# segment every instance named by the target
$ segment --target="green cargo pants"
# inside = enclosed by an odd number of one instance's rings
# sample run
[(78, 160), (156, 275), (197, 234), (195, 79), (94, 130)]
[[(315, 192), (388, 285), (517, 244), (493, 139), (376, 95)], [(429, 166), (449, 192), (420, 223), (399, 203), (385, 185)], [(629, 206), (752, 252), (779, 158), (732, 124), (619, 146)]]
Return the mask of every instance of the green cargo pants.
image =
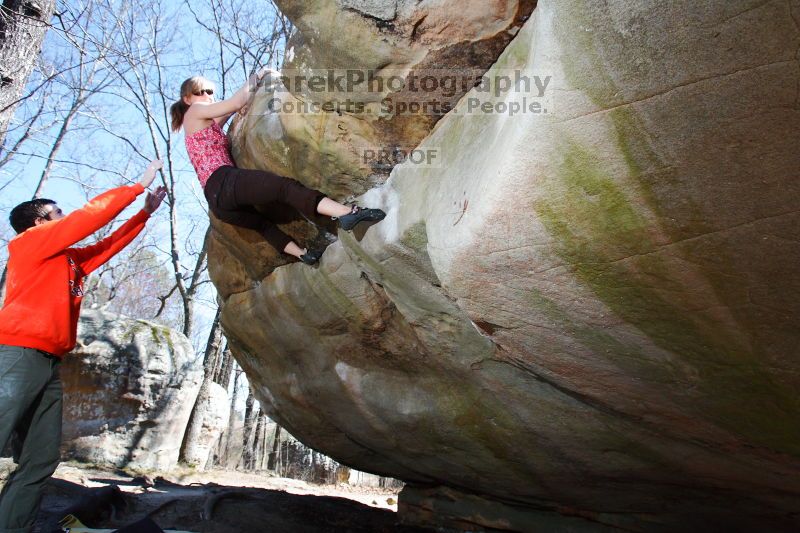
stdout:
[(37, 350), (13, 346), (0, 345), (0, 449), (5, 447), (15, 430), (18, 436), (19, 448), (14, 450), (14, 459), (18, 466), (8, 479), (0, 495), (0, 533), (29, 533), (32, 528), (41, 499), (43, 486), (59, 464), (62, 420), (62, 386), (59, 375), (60, 361)]

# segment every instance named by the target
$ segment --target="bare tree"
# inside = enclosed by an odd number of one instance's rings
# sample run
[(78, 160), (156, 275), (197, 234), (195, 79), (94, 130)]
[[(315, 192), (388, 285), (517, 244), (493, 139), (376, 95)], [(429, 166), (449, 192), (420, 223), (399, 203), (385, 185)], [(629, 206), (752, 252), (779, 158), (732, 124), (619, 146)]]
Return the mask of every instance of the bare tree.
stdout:
[(292, 30), (291, 24), (272, 1), (246, 2), (239, 0), (205, 0), (198, 9), (199, 2), (188, 1), (184, 2), (198, 25), (208, 33), (216, 43), (215, 53), (218, 61), (221, 74), (221, 86), (223, 94), (227, 94), (227, 89), (231, 87), (230, 79), (234, 77), (243, 80), (253, 71), (262, 66), (279, 66), (286, 43)]
[[(29, 0), (5, 0), (0, 7), (0, 146), (4, 145), (7, 130), (28, 78), (37, 60), (48, 25), (55, 8), (55, 0), (36, 2)], [(47, 99), (42, 99), (39, 108), (32, 118), (27, 121), (27, 126), (14, 145), (16, 149), (29, 138), (38, 119), (42, 115)], [(0, 303), (4, 302), (7, 273), (4, 265), (0, 281)], [(7, 150), (0, 160), (0, 168), (10, 159)]]
[[(250, 73), (263, 65), (271, 63), (283, 48), (288, 37), (289, 24), (272, 2), (248, 2), (240, 0), (209, 0), (202, 10), (211, 18), (207, 21), (198, 15), (197, 3), (186, 2), (187, 9), (193, 14), (195, 21), (211, 35), (217, 44), (215, 70), (221, 73), (222, 98), (226, 95), (229, 87), (242, 83)], [(178, 252), (178, 240), (175, 204), (170, 201), (171, 240), (175, 285), (184, 305), (184, 334), (190, 336), (194, 309), (194, 302), (200, 285), (206, 281), (202, 276), (205, 268), (207, 228), (203, 246), (197, 255), (191, 274), (182, 272)], [(174, 99), (175, 89), (164, 85), (165, 78), (159, 74), (155, 88), (155, 106), (165, 121), (160, 124), (155, 118), (146, 98), (142, 100), (144, 114), (151, 131), (156, 131), (164, 143), (165, 151), (168, 162), (165, 179), (172, 199), (175, 184), (174, 159), (174, 148), (168, 131), (164, 133), (161, 129), (169, 124), (168, 109)], [(158, 50), (157, 33), (153, 32), (151, 50), (156, 66), (160, 67), (160, 54)], [(146, 89), (141, 76), (137, 81), (139, 90)], [(235, 40), (226, 37), (232, 30)], [(265, 29), (271, 26), (272, 30), (263, 35)]]
[[(14, 134), (16, 129), (22, 130), (12, 145), (8, 149), (4, 149), (0, 158), (0, 169), (10, 162), (14, 156), (28, 140), (34, 138), (44, 130), (47, 130), (55, 124), (58, 120), (53, 120), (43, 125), (39, 123), (40, 119), (46, 115), (45, 111), (48, 106), (50, 93), (47, 86), (40, 95), (38, 105), (33, 113), (29, 116), (25, 117), (18, 126), (9, 128), (10, 133)], [(0, 192), (14, 180), (13, 176), (0, 187)]]
[(281, 446), (281, 426), (276, 424), (272, 441), (272, 449), (269, 455), (267, 465), (267, 470), (277, 471), (280, 467), (280, 459), (279, 455)]
[(50, 20), (55, 8), (55, 0), (4, 0), (0, 9), (0, 146), (3, 143), (8, 125), (40, 50)]
[[(209, 51), (208, 63), (214, 67), (223, 97), (244, 81), (250, 73), (262, 66), (279, 66), (279, 62), (291, 29), (290, 23), (275, 6), (272, 1), (250, 2), (239, 0), (206, 0), (199, 2), (186, 0), (185, 5), (196, 21), (214, 43), (214, 49)], [(251, 390), (247, 396), (243, 433), (243, 450), (240, 464), (243, 468), (250, 469), (260, 466), (265, 452), (266, 417), (254, 411), (254, 399)], [(215, 377), (227, 386), (233, 364), (230, 350), (225, 350)], [(239, 374), (236, 374), (231, 401), (231, 415), (226, 437), (226, 453), (230, 451), (230, 439), (233, 433)]]
[[(236, 364), (232, 357), (228, 356), (231, 361), (231, 373), (227, 376), (233, 375), (233, 382), (230, 395), (230, 405), (228, 426), (221, 437), (218, 443), (216, 455), (218, 458), (218, 463), (226, 466), (232, 462), (234, 465), (238, 463), (238, 457), (235, 461), (231, 461), (231, 457), (233, 453), (233, 437), (236, 425), (236, 404), (238, 397), (239, 381), (244, 372), (240, 369), (236, 368)], [(228, 390), (229, 379), (223, 384)], [(229, 354), (229, 349), (225, 352)]]
[(255, 414), (254, 407), (255, 399), (253, 395), (252, 389), (249, 388), (245, 406), (243, 434), (243, 439), (242, 443), (243, 447), (242, 452), (242, 456), (240, 462), (240, 466), (245, 469), (250, 467), (253, 449), (252, 448), (252, 439), (255, 420)]
[(222, 355), (218, 359), (218, 364), (213, 378), (215, 382), (221, 385), (227, 390), (229, 386), (231, 373), (233, 368), (234, 362), (231, 351), (226, 345), (222, 351)]
[(191, 414), (181, 447), (180, 460), (186, 462), (192, 462), (191, 458), (200, 436), (204, 420), (208, 416), (207, 407), (210, 395), (210, 390), (217, 361), (220, 357), (222, 336), (220, 321), (221, 308), (218, 307), (209, 335), (203, 361), (204, 377)]
[(252, 470), (256, 470), (260, 464), (263, 447), (263, 437), (265, 430), (266, 416), (264, 416), (259, 406), (256, 416), (255, 414), (256, 425), (253, 437), (252, 450), (249, 458), (251, 462), (247, 465), (247, 469)]
[[(156, 250), (154, 245), (142, 243), (138, 246), (126, 248), (115, 258), (101, 267), (88, 278), (85, 284), (84, 308), (98, 309), (133, 317), (153, 318), (161, 306), (158, 296), (169, 290), (171, 283), (171, 272), (163, 255)], [(171, 301), (160, 316), (160, 323), (179, 329), (182, 323), (181, 310)], [(145, 235), (142, 240), (149, 240), (151, 236)]]
[[(170, 241), (169, 251), (175, 284), (169, 295), (176, 289), (182, 298), (184, 314), (182, 331), (187, 337), (191, 336), (193, 321), (193, 298), (199, 286), (206, 253), (202, 250), (192, 272), (187, 274), (181, 264), (175, 189), (176, 181), (172, 139), (170, 135), (168, 111), (170, 103), (166, 96), (169, 90), (161, 61), (172, 45), (176, 29), (170, 25), (175, 23), (164, 16), (160, 2), (152, 2), (139, 9), (126, 8), (122, 13), (116, 13), (116, 32), (120, 41), (121, 63), (113, 66), (127, 94), (117, 94), (141, 115), (147, 135), (148, 150), (125, 133), (116, 132), (109, 128), (109, 132), (127, 144), (133, 152), (145, 159), (152, 155), (165, 161), (162, 179), (168, 190)], [(107, 0), (104, 6), (107, 11), (113, 12), (115, 7)]]
[(89, 2), (78, 18), (71, 23), (68, 32), (64, 16), (58, 16), (66, 40), (72, 45), (71, 50), (76, 56), (73, 60), (78, 67), (66, 72), (55, 80), (67, 87), (68, 106), (48, 152), (46, 162), (33, 196), (35, 198), (41, 197), (50, 175), (57, 156), (74, 121), (84, 110), (92, 97), (103, 92), (117, 80), (117, 69), (108, 68), (111, 62), (118, 60), (114, 53), (113, 42), (113, 27), (107, 23), (101, 23), (108, 18), (97, 11), (95, 2)]
[[(57, 163), (86, 165), (75, 161), (58, 159), (58, 155), (64, 146), (69, 134), (76, 126), (86, 133), (99, 121), (97, 112), (88, 108), (89, 100), (101, 94), (116, 80), (116, 70), (108, 68), (111, 63), (117, 60), (114, 49), (113, 27), (108, 23), (108, 17), (97, 12), (95, 1), (89, 0), (74, 18), (70, 13), (58, 13), (56, 17), (59, 23), (54, 29), (60, 37), (59, 43), (65, 44), (40, 61), (41, 83), (37, 80), (24, 100), (33, 99), (39, 101), (39, 106), (32, 115), (23, 119), (24, 129), (0, 159), (0, 169), (19, 156), (38, 157), (45, 161), (31, 198), (41, 198)], [(22, 146), (31, 139), (36, 139), (38, 149), (44, 148), (44, 153), (22, 153)], [(6, 270), (4, 266), (0, 282), (0, 299), (5, 299)], [(72, 64), (76, 68), (56, 69), (54, 64)], [(41, 133), (56, 127), (56, 135), (46, 136)], [(50, 122), (42, 124), (39, 120), (46, 116)], [(70, 178), (80, 183), (85, 184), (80, 178)], [(61, 102), (66, 102), (67, 106), (61, 110)], [(87, 152), (81, 149), (81, 156)]]

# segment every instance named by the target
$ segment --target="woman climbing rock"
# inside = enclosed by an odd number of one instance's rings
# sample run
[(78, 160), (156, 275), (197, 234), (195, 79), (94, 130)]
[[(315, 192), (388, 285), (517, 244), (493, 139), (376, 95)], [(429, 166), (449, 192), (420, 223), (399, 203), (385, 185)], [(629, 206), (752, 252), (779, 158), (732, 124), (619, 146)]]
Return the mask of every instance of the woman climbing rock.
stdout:
[(318, 213), (332, 217), (342, 230), (350, 230), (361, 221), (380, 221), (386, 216), (382, 210), (346, 206), (327, 197), (318, 191), (306, 187), (295, 180), (266, 171), (241, 169), (237, 168), (230, 154), (229, 142), (222, 128), (229, 118), (247, 104), (251, 92), (255, 91), (259, 81), (268, 71), (263, 69), (250, 77), (247, 83), (230, 98), (215, 103), (213, 84), (199, 75), (186, 80), (181, 84), (180, 99), (170, 107), (172, 131), (184, 129), (187, 152), (196, 172), (211, 211), (218, 218), (226, 223), (259, 231), (269, 243), (279, 251), (296, 257), (307, 264), (316, 264), (324, 251), (303, 249), (254, 207), (276, 202), (289, 205), (308, 217)]

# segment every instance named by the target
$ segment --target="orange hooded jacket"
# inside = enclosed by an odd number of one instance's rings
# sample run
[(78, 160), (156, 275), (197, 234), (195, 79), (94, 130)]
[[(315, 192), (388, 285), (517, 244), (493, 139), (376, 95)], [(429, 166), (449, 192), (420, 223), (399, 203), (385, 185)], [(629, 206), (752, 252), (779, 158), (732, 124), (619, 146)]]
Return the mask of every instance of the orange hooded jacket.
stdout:
[(38, 349), (61, 357), (75, 346), (78, 320), (83, 293), (83, 279), (130, 243), (144, 227), (149, 215), (145, 210), (140, 211), (108, 237), (91, 246), (83, 248), (69, 248), (74, 244), (89, 236), (110, 222), (144, 190), (141, 184), (113, 189), (94, 198), (83, 207), (60, 219), (29, 228), (12, 239), (7, 247), (9, 251), (6, 298), (0, 313), (0, 344)]

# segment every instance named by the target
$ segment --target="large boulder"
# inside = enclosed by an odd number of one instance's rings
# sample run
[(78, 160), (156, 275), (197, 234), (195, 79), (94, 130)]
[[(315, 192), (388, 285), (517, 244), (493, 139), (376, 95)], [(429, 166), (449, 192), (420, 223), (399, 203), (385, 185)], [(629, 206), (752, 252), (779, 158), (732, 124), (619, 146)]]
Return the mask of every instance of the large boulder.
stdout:
[(192, 345), (186, 337), (177, 331), (150, 322), (99, 311), (83, 310), (80, 316), (77, 347), (65, 357), (61, 370), (64, 393), (63, 448), (67, 457), (88, 462), (141, 469), (168, 470), (177, 465), (181, 443), (202, 379), (202, 363), (197, 361)]
[[(713, 0), (708, 2), (542, 1), (487, 75), (514, 73), (550, 80), (544, 99), (522, 85), (497, 96), (473, 89), (418, 146), (438, 150), (444, 160), (438, 166), (407, 163), (395, 167), (388, 182), (365, 193), (364, 203), (385, 208), (388, 218), (367, 230), (343, 235), (326, 251), (319, 269), (296, 264), (265, 271), (250, 243), (219, 240), (210, 260), (212, 279), (224, 291), (222, 320), (235, 353), (268, 415), (309, 445), (354, 468), (408, 481), (399, 510), (408, 521), (444, 520), (509, 529), (618, 527), (653, 530), (794, 530), (800, 516), (800, 276), (800, 210), (800, 119), (798, 58), (800, 3)], [(509, 116), (507, 105), (527, 98), (548, 110)], [(264, 133), (263, 142), (281, 144)]]

